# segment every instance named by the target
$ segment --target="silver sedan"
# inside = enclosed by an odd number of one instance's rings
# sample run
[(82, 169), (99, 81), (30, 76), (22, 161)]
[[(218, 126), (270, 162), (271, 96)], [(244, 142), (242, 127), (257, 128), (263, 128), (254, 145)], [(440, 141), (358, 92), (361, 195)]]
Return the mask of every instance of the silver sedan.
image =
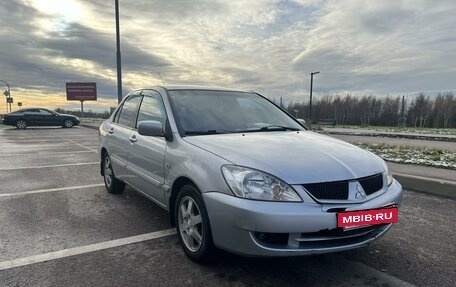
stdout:
[(202, 262), (209, 260), (218, 248), (247, 256), (289, 256), (328, 253), (356, 248), (367, 245), (384, 234), (398, 219), (398, 208), (402, 199), (402, 187), (392, 176), (385, 162), (376, 155), (345, 142), (309, 131), (302, 123), (257, 93), (213, 87), (181, 86), (168, 86), (136, 90), (124, 98), (110, 118), (100, 126), (99, 149), (101, 157), (101, 170), (107, 190), (112, 193), (121, 193), (127, 184), (169, 212), (171, 224), (176, 226), (178, 236), (184, 251), (191, 260)]

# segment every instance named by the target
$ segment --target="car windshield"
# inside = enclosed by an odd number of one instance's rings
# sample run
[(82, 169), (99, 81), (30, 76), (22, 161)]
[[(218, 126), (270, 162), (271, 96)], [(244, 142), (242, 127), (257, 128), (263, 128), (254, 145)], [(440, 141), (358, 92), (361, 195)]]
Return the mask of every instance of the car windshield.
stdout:
[(199, 135), (225, 133), (248, 132), (287, 131), (288, 130), (305, 130), (289, 116), (277, 107), (257, 94), (245, 92), (219, 91), (205, 90), (169, 90), (170, 100), (174, 114), (175, 119), (181, 134), (186, 135)]

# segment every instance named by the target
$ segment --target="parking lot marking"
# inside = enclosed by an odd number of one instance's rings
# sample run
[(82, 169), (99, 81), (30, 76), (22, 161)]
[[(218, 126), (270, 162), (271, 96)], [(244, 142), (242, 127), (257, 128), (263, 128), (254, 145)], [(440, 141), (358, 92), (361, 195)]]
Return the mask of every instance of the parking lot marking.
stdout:
[(77, 145), (84, 148), (92, 151), (97, 152), (97, 150), (95, 150), (86, 146), (81, 144), (69, 139), (61, 137), (64, 139)]
[[(2, 137), (6, 138), (10, 140), (45, 140), (45, 139), (54, 140), (56, 137), (56, 135), (42, 134), (32, 134), (16, 135), (8, 133), (1, 133)], [(76, 139), (87, 139), (88, 137), (92, 137), (97, 138), (97, 133), (89, 133), (67, 134), (63, 134), (59, 133), (60, 138), (61, 137), (65, 136), (66, 137), (70, 137)]]
[(45, 189), (28, 191), (22, 192), (12, 193), (8, 193), (0, 194), (0, 197), (4, 197), (17, 196), (33, 194), (43, 193), (60, 191), (64, 191), (81, 189), (85, 189), (95, 187), (100, 187), (105, 185), (103, 184), (93, 184), (89, 185), (75, 186), (69, 187), (55, 188), (49, 189)]
[[(35, 142), (49, 142), (52, 140), (46, 139), (30, 139), (24, 140), (26, 139), (22, 139), (18, 140), (0, 141), (0, 144), (16, 144), (20, 141), (21, 145), (22, 143)], [(54, 142), (56, 141), (51, 141)]]
[(174, 227), (173, 229), (168, 229), (139, 235), (97, 243), (79, 247), (77, 247), (31, 256), (0, 262), (0, 270), (4, 270), (38, 263), (83, 254), (107, 249), (132, 244), (168, 236), (176, 234)]
[[(33, 139), (55, 139), (56, 137), (55, 135), (41, 134), (32, 134), (16, 135), (12, 134), (2, 133), (2, 136), (4, 136), (12, 140)], [(94, 136), (94, 137), (98, 136), (96, 132), (92, 133), (87, 133), (69, 134), (62, 135), (64, 136), (69, 136), (76, 139), (84, 139), (88, 137)], [(62, 136), (61, 134), (59, 135)]]
[(21, 148), (27, 149), (31, 148), (44, 147), (55, 147), (55, 148), (68, 146), (68, 144), (64, 142), (60, 143), (44, 144), (13, 144), (15, 145), (8, 144), (4, 146), (1, 143), (0, 146), (3, 146), (2, 148), (14, 149)]
[(85, 150), (83, 151), (64, 151), (46, 152), (36, 151), (32, 153), (9, 153), (5, 155), (2, 155), (2, 157), (9, 156), (16, 156), (35, 155), (46, 155), (65, 154), (69, 154), (88, 153), (97, 153), (97, 151)]
[(100, 162), (87, 162), (85, 163), (77, 163), (65, 164), (51, 165), (33, 166), (18, 167), (8, 168), (0, 168), (0, 171), (23, 170), (24, 169), (34, 169), (47, 168), (60, 167), (75, 166), (92, 165), (96, 164), (100, 164)]

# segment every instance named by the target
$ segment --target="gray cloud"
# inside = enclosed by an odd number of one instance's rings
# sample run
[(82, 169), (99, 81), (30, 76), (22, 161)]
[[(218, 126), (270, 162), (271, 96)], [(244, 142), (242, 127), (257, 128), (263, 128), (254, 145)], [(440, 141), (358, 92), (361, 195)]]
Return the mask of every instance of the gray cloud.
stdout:
[[(55, 32), (45, 39), (37, 39), (35, 44), (40, 48), (49, 56), (61, 56), (71, 59), (80, 59), (93, 61), (103, 66), (104, 68), (115, 69), (116, 66), (115, 41), (111, 34), (100, 32), (76, 23), (69, 23), (62, 32)], [(165, 60), (161, 59), (150, 52), (143, 51), (139, 48), (142, 46), (142, 42), (133, 42), (123, 41), (121, 50), (125, 51), (123, 59), (123, 68), (128, 71), (145, 71), (156, 70), (161, 67), (171, 65)]]

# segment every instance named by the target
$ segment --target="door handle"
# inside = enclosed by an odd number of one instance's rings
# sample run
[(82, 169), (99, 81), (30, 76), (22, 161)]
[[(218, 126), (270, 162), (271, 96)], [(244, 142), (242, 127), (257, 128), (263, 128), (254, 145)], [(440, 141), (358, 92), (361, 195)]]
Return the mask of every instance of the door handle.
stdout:
[(137, 140), (136, 135), (131, 135), (133, 136), (129, 137), (130, 142), (134, 143), (138, 141)]
[(114, 128), (112, 127), (108, 130), (109, 134), (113, 134), (114, 132)]

